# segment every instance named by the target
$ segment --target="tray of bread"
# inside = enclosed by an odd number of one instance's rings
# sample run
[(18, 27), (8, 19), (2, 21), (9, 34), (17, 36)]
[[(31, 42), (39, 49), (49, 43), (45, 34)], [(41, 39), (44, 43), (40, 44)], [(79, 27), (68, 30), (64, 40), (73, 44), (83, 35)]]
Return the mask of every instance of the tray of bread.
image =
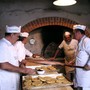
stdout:
[(59, 87), (64, 86), (73, 85), (73, 83), (66, 79), (62, 73), (58, 74), (54, 74), (42, 75), (31, 75), (23, 76), (22, 79), (22, 86), (23, 90), (29, 90), (38, 89), (51, 88)]
[(51, 74), (57, 72), (58, 72), (56, 68), (54, 66), (50, 65), (40, 65), (36, 66), (27, 66), (25, 67), (35, 69), (37, 75), (37, 71), (40, 70), (44, 70), (46, 72), (43, 74)]

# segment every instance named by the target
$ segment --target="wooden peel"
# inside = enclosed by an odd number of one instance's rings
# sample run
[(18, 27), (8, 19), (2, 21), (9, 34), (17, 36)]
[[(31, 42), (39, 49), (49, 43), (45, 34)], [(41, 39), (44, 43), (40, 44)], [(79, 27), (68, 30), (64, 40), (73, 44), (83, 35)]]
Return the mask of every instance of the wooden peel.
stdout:
[(64, 63), (62, 63), (52, 60), (29, 60), (29, 62), (37, 63), (37, 64), (50, 65), (64, 65)]
[(40, 64), (45, 65), (57, 65), (66, 66), (74, 68), (83, 68), (85, 67), (81, 66), (70, 65), (59, 62), (52, 60), (53, 61), (43, 60), (30, 60), (31, 62)]
[(64, 61), (66, 59), (62, 58), (45, 58), (45, 60), (54, 61), (59, 61), (57, 62), (61, 61)]
[(43, 57), (38, 58), (26, 57), (26, 60), (48, 60), (52, 61), (52, 59), (55, 61), (66, 60), (63, 58), (56, 58), (54, 59), (53, 57), (49, 58), (45, 58)]

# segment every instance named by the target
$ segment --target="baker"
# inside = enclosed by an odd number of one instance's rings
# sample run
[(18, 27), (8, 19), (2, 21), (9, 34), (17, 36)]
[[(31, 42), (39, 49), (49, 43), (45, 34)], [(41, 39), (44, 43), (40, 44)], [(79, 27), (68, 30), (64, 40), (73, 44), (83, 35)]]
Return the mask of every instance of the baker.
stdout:
[(20, 84), (19, 83), (20, 81), (19, 80), (20, 76), (19, 73), (29, 74), (33, 74), (35, 73), (34, 70), (33, 70), (29, 68), (23, 68), (19, 67), (19, 62), (17, 58), (17, 55), (16, 50), (13, 44), (16, 43), (17, 40), (19, 36), (19, 34), (21, 31), (21, 26), (17, 27), (19, 26), (6, 26), (6, 28), (5, 37), (0, 40), (0, 90), (20, 90), (19, 87)]
[(75, 72), (76, 70), (75, 74), (74, 85), (77, 89), (75, 90), (90, 90), (90, 68), (88, 71), (88, 67), (90, 67), (90, 38), (88, 38), (85, 34), (86, 26), (84, 25), (74, 25), (73, 27), (75, 35), (75, 37), (78, 41), (79, 42), (77, 52), (76, 59), (76, 63), (74, 63), (78, 66), (86, 67), (84, 68), (76, 68), (76, 69)]
[[(69, 31), (65, 31), (64, 36), (62, 37), (64, 37), (62, 42), (61, 43), (58, 47), (57, 51), (56, 51), (54, 56), (53, 59), (55, 59), (59, 51), (63, 48), (64, 49), (65, 59), (65, 64), (74, 64), (75, 60), (75, 56), (77, 48), (78, 41), (74, 39), (73, 39), (72, 35)], [(73, 75), (74, 71), (73, 73), (74, 69), (74, 68), (69, 67), (65, 66), (66, 75), (69, 80), (72, 80)]]

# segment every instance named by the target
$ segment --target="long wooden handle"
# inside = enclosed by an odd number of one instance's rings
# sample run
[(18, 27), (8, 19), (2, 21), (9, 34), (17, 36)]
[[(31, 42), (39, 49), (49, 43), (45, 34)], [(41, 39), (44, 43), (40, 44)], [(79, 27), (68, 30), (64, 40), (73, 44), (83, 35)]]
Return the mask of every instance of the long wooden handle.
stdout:
[(69, 65), (55, 61), (42, 60), (30, 60), (30, 62), (31, 62), (44, 65), (58, 65), (71, 67), (76, 68), (83, 68), (85, 67), (81, 66)]
[[(55, 58), (53, 61), (55, 61), (66, 60), (64, 58)], [(48, 58), (45, 60), (49, 60), (52, 61), (51, 59), (53, 58)]]
[(64, 63), (62, 63), (52, 60), (54, 61), (46, 60), (28, 60), (31, 62), (44, 65), (64, 65)]
[(83, 66), (79, 66), (69, 65), (65, 64), (65, 66), (77, 68), (85, 68)]

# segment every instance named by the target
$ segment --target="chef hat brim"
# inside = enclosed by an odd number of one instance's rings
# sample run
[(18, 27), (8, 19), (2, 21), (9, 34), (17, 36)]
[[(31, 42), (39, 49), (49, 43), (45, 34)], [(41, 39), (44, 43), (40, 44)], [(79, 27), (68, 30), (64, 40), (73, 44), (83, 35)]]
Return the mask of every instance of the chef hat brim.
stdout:
[(86, 26), (82, 25), (74, 25), (73, 27), (74, 31), (75, 29), (79, 29), (85, 31), (86, 30)]
[(6, 24), (6, 32), (9, 33), (20, 33), (21, 31), (21, 26), (17, 27), (19, 26), (7, 26)]

